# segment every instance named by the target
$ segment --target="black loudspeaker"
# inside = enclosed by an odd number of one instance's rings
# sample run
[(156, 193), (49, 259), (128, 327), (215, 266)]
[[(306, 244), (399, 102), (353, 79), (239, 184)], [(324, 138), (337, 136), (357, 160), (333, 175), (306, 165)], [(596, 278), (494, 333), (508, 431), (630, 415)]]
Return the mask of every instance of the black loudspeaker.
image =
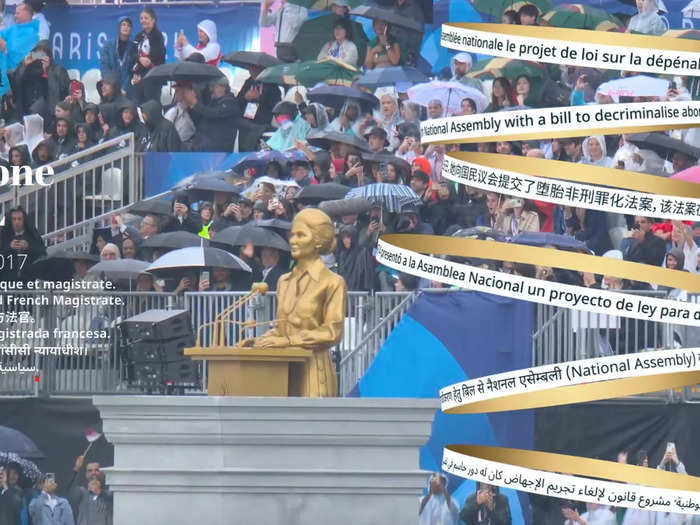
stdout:
[(153, 309), (127, 319), (123, 322), (122, 335), (131, 340), (168, 340), (188, 335), (192, 335), (192, 329), (190, 324), (188, 312), (185, 310), (165, 310)]
[(126, 365), (128, 382), (133, 386), (141, 387), (149, 391), (171, 391), (172, 388), (201, 387), (199, 364), (192, 362), (190, 358), (183, 355), (184, 348), (194, 346), (195, 341), (187, 310), (150, 310), (125, 320), (120, 326), (123, 357)]

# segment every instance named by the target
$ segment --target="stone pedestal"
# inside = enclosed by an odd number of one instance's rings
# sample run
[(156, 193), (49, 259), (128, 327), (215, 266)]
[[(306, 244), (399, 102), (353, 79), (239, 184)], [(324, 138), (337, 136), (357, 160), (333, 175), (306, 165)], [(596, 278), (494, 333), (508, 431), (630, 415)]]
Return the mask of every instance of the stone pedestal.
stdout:
[(100, 410), (105, 436), (115, 447), (115, 466), (104, 469), (114, 496), (114, 525), (196, 524), (201, 525), (341, 525), (416, 524), (419, 498), (428, 474), (419, 470), (419, 449), (428, 439), (438, 400), (414, 399), (137, 396), (96, 396), (93, 403)]

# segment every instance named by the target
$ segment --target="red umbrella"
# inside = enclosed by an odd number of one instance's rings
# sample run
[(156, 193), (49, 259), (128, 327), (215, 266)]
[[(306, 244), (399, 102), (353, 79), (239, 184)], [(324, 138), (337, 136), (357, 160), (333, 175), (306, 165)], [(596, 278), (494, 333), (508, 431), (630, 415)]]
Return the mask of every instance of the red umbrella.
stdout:
[(680, 172), (672, 176), (671, 178), (695, 183), (700, 184), (700, 165), (695, 165)]

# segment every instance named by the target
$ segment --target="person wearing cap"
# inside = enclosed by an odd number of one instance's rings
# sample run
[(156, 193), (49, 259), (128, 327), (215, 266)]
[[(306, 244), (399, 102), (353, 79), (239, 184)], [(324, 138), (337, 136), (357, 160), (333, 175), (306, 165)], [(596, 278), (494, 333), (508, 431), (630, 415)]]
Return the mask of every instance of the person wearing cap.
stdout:
[(236, 123), (240, 115), (238, 103), (231, 93), (227, 77), (222, 76), (211, 83), (211, 95), (209, 103), (205, 105), (201, 102), (193, 89), (185, 90), (184, 101), (197, 130), (192, 138), (194, 151), (225, 152), (233, 152), (237, 132)]
[(182, 150), (182, 144), (173, 123), (163, 117), (161, 104), (154, 100), (150, 100), (141, 105), (141, 112), (144, 123), (144, 133), (140, 140), (139, 151), (162, 152), (176, 152)]
[(414, 204), (406, 204), (401, 209), (396, 222), (395, 231), (399, 233), (428, 234), (430, 235), (434, 234), (433, 227), (428, 223), (423, 222), (420, 217), (420, 211), (418, 206)]
[(295, 147), (297, 140), (304, 142), (311, 127), (300, 113), (296, 104), (288, 101), (282, 101), (273, 108), (274, 125), (278, 128), (267, 141), (267, 146), (274, 150), (283, 151), (290, 148)]
[(238, 124), (239, 130), (238, 148), (239, 152), (256, 151), (262, 134), (268, 128), (273, 117), (273, 109), (281, 100), (281, 94), (278, 86), (270, 83), (264, 83), (257, 81), (258, 75), (262, 72), (263, 68), (257, 65), (249, 65), (247, 69), (250, 76), (246, 79), (237, 96), (241, 117)]
[(291, 174), (291, 178), (302, 188), (310, 184), (311, 184), (310, 167), (310, 163), (305, 159), (294, 159), (290, 164)]
[(483, 85), (481, 81), (477, 79), (469, 77), (468, 74), (473, 64), (472, 54), (466, 52), (462, 52), (452, 56), (450, 63), (450, 68), (452, 72), (452, 76), (451, 81), (456, 81), (477, 89), (483, 93)]
[(385, 147), (389, 145), (387, 138), (387, 132), (382, 128), (378, 126), (375, 126), (365, 133), (365, 137), (369, 144), (369, 148), (372, 153), (387, 152), (389, 151)]
[(325, 44), (321, 49), (317, 57), (319, 61), (325, 58), (334, 58), (352, 66), (357, 66), (358, 58), (358, 51), (356, 46), (352, 39), (352, 27), (349, 18), (342, 17), (335, 20), (333, 27), (333, 39)]
[(135, 64), (136, 56), (136, 48), (131, 36), (133, 24), (130, 18), (125, 16), (119, 18), (118, 25), (118, 34), (117, 38), (108, 40), (102, 47), (100, 51), (100, 70), (102, 78), (113, 76), (117, 78), (120, 89), (125, 96), (130, 96), (133, 88), (131, 84), (131, 73)]
[(366, 56), (364, 65), (366, 69), (378, 68), (396, 66), (401, 63), (401, 49), (398, 41), (390, 34), (391, 26), (384, 21), (380, 20), (373, 20), (373, 28), (376, 36), (368, 43)]
[(160, 232), (164, 233), (178, 231), (187, 231), (194, 234), (198, 234), (201, 229), (201, 224), (192, 218), (190, 210), (190, 200), (185, 192), (174, 195), (172, 203), (172, 214), (163, 226)]
[(199, 42), (194, 46), (191, 45), (184, 33), (180, 33), (175, 43), (175, 54), (178, 60), (182, 61), (188, 59), (193, 53), (199, 53), (203, 56), (205, 63), (217, 67), (221, 59), (221, 49), (218, 40), (216, 23), (211, 20), (207, 19), (200, 22), (197, 26)]
[(246, 224), (252, 220), (253, 204), (251, 200), (242, 196), (237, 196), (237, 200), (232, 202), (227, 205), (223, 213), (210, 229), (220, 231), (230, 226), (240, 226)]
[(308, 10), (303, 7), (287, 1), (283, 0), (278, 8), (274, 12), (270, 12), (270, 9), (275, 0), (262, 0), (259, 21), (260, 27), (268, 27), (273, 26), (275, 29), (275, 46), (277, 50), (277, 58), (287, 62), (292, 62), (297, 58), (291, 45), (298, 33), (303, 23), (308, 17)]

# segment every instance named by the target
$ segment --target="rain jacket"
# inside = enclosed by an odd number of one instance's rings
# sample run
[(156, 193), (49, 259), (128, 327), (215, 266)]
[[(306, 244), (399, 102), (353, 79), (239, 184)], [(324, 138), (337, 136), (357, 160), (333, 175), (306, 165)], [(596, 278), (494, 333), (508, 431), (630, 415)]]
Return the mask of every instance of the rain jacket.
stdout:
[(144, 133), (140, 138), (139, 142), (141, 151), (152, 152), (176, 152), (181, 150), (182, 146), (181, 141), (173, 124), (162, 116), (162, 109), (160, 104), (153, 100), (149, 100), (141, 106), (142, 113), (148, 117), (148, 123), (145, 124)]
[(207, 64), (214, 66), (218, 66), (221, 56), (221, 49), (218, 41), (216, 24), (212, 20), (206, 19), (201, 22), (197, 25), (197, 29), (202, 31), (209, 37), (209, 42), (205, 45), (199, 43), (195, 46), (188, 44), (182, 47), (176, 47), (175, 50), (176, 57), (181, 61), (186, 59), (192, 54), (197, 52), (203, 55)]

